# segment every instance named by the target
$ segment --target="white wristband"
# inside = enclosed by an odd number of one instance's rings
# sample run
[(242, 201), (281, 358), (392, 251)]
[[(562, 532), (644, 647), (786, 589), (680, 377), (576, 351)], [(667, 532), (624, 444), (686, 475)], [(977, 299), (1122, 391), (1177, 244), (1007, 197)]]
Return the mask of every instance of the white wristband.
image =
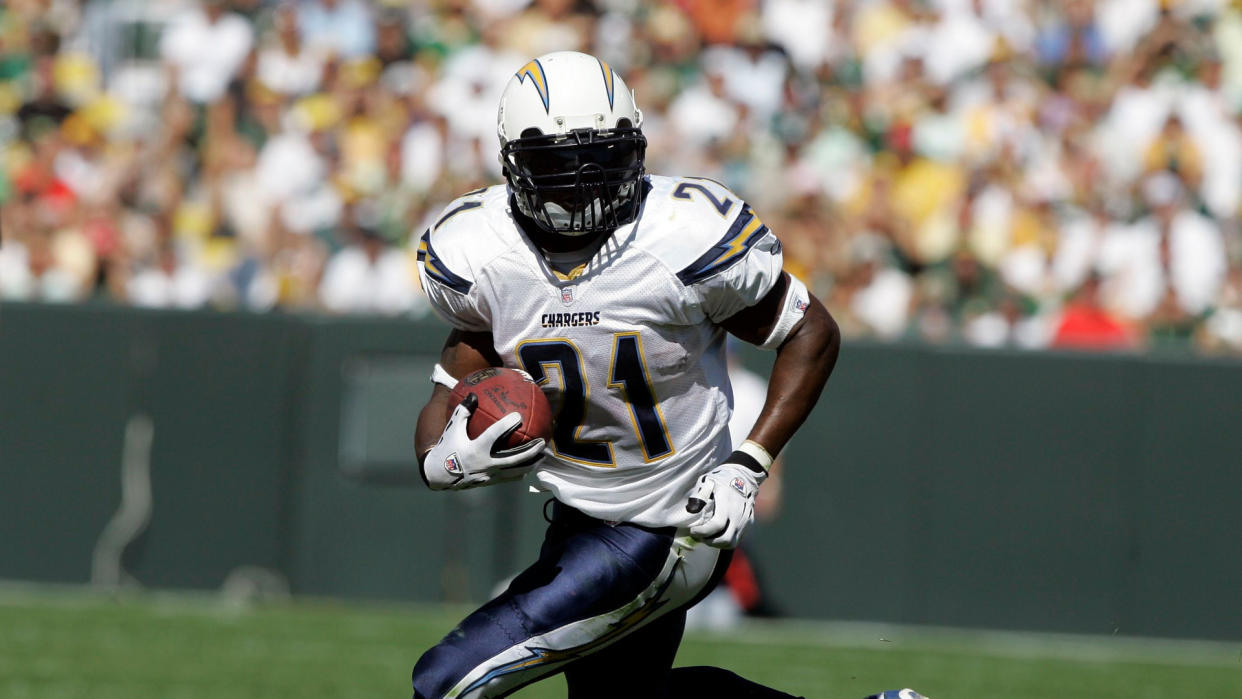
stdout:
[(430, 379), (432, 383), (438, 384), (447, 387), (451, 392), (456, 386), (459, 381), (451, 375), (437, 362), (433, 369)]
[(774, 460), (771, 454), (761, 445), (756, 442), (750, 440), (746, 440), (735, 449), (752, 457), (762, 468), (765, 473), (770, 470)]

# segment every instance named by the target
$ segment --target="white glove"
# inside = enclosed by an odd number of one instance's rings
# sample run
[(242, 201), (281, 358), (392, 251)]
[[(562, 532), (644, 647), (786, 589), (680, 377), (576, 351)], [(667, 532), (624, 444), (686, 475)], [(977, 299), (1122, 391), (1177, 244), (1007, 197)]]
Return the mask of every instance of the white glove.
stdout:
[(458, 490), (520, 479), (538, 462), (546, 441), (540, 438), (512, 449), (502, 449), (498, 447), (521, 423), (521, 416), (515, 412), (506, 415), (481, 433), (476, 439), (470, 439), (467, 433), (467, 421), (478, 405), (477, 397), (471, 392), (454, 410), (439, 440), (426, 454), (421, 469), (425, 482), (433, 490)]
[[(687, 502), (686, 509), (693, 514), (699, 514), (699, 518), (689, 529), (693, 537), (717, 548), (736, 548), (745, 530), (754, 521), (754, 504), (759, 485), (768, 475), (760, 468), (756, 470), (742, 464), (727, 460), (700, 478), (698, 486)], [(738, 452), (729, 458), (734, 459)]]

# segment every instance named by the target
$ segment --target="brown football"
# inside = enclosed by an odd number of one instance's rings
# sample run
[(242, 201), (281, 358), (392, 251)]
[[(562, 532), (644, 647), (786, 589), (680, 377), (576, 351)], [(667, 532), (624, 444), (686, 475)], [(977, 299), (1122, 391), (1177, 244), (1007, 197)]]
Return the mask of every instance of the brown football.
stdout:
[(501, 448), (514, 448), (537, 438), (551, 439), (553, 419), (550, 404), (538, 386), (524, 373), (513, 369), (501, 367), (491, 367), (473, 373), (460, 380), (452, 392), (449, 403), (448, 414), (471, 392), (478, 397), (478, 406), (467, 424), (467, 434), (474, 439), (490, 426), (509, 413), (516, 412), (522, 416), (522, 423), (509, 437)]

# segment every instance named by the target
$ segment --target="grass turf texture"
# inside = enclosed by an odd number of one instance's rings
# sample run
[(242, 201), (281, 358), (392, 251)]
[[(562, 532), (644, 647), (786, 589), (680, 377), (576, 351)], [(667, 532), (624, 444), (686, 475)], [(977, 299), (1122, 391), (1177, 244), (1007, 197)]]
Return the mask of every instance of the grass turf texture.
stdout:
[[(317, 601), (243, 605), (212, 596), (144, 594), (111, 598), (76, 589), (0, 588), (0, 696), (4, 699), (280, 699), (409, 697), (408, 673), (417, 656), (452, 627), (464, 608), (364, 605)], [(874, 691), (910, 686), (938, 699), (1066, 699), (1242, 697), (1242, 645), (941, 631), (859, 625), (776, 622), (750, 626), (727, 635), (688, 633), (677, 665), (715, 664), (787, 691), (827, 699), (858, 699)], [(564, 697), (564, 681), (554, 677), (515, 694), (522, 699)]]

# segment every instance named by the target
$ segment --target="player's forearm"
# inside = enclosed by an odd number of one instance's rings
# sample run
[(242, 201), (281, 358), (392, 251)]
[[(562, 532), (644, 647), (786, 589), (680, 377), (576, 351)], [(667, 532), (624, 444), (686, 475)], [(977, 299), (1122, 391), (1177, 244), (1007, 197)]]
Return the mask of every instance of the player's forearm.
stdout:
[(747, 438), (761, 445), (772, 455), (776, 456), (806, 419), (815, 405), (836, 363), (840, 346), (840, 334), (836, 323), (818, 300), (812, 296), (805, 317), (779, 349), (773, 368), (763, 410)]
[(448, 408), (450, 392), (446, 387), (436, 384), (431, 397), (420, 413), (416, 424), (415, 435), (415, 453), (420, 466), (425, 455), (438, 440), (448, 420)]
[[(491, 333), (453, 330), (449, 335), (441, 352), (439, 364), (451, 377), (460, 378), (480, 369), (490, 366), (501, 366), (502, 362), (494, 350)], [(415, 453), (420, 465), (426, 453), (439, 439), (449, 419), (449, 407), (450, 389), (436, 383), (431, 396), (419, 415), (415, 429)]]

